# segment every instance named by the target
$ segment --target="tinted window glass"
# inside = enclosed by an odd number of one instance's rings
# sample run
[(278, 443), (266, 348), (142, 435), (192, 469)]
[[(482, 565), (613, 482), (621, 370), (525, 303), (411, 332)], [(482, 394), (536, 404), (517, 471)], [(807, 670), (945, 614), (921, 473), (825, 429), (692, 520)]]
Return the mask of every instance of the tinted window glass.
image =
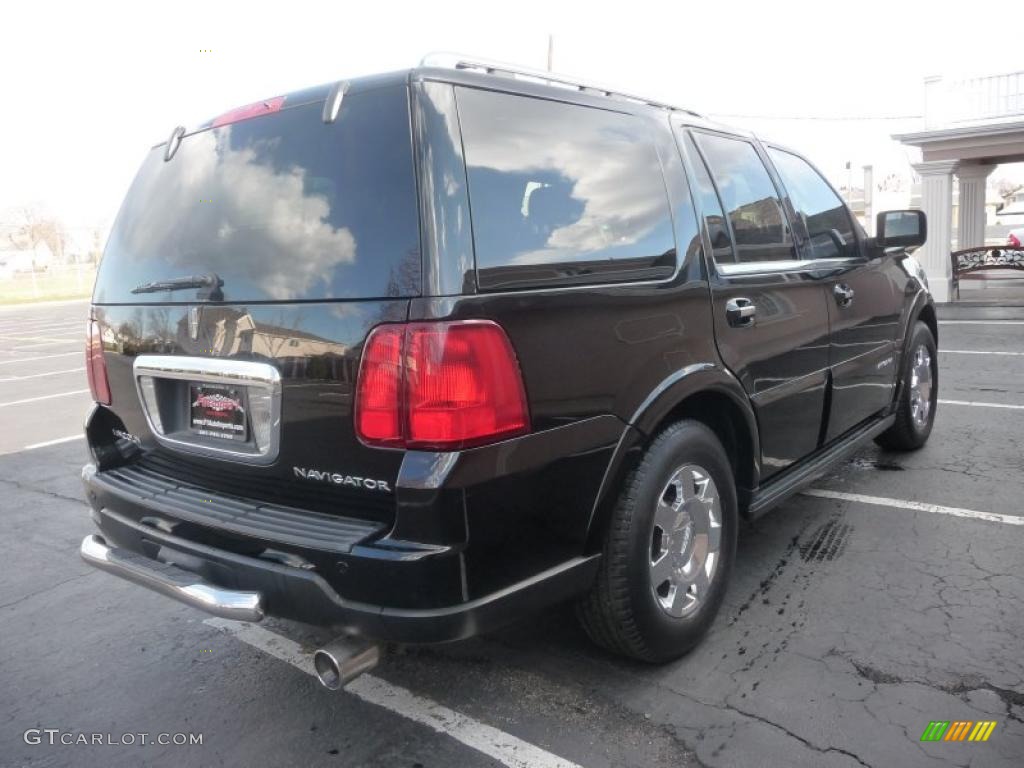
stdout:
[(688, 153), (693, 162), (697, 190), (701, 200), (706, 224), (713, 249), (713, 255), (716, 262), (734, 262), (735, 258), (732, 242), (721, 204), (705, 165), (691, 138), (687, 136), (685, 141)]
[(671, 275), (675, 266), (674, 238), (660, 162), (648, 129), (639, 118), (621, 113), (459, 87), (457, 97), (466, 156), (479, 286), (491, 289), (522, 285), (640, 279)]
[(708, 134), (697, 133), (697, 139), (706, 159), (731, 225), (739, 262), (784, 260), (796, 258), (796, 253), (776, 189), (763, 163), (752, 144), (747, 141)]
[(113, 228), (100, 267), (95, 294), (95, 302), (145, 302), (196, 301), (196, 288), (132, 295), (132, 288), (144, 283), (215, 272), (222, 280), (225, 301), (311, 300), (417, 295), (420, 287), (419, 226), (409, 127), (407, 90), (404, 86), (349, 93), (344, 98), (337, 121), (327, 125), (321, 120), (322, 101), (284, 109), (279, 112), (186, 136), (170, 162), (164, 162), (164, 146), (151, 151), (134, 181)]
[(769, 148), (769, 153), (795, 210), (805, 225), (809, 239), (810, 252), (813, 258), (832, 258), (856, 255), (856, 243), (851, 219), (843, 202), (816, 170), (801, 158), (788, 152)]

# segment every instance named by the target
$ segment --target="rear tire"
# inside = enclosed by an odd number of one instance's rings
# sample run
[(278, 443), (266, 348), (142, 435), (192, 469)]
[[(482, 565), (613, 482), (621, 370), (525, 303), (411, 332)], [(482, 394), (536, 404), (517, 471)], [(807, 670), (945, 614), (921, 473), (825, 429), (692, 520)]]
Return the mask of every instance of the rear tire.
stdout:
[(906, 356), (903, 362), (895, 422), (890, 428), (875, 438), (876, 443), (887, 450), (900, 451), (916, 450), (924, 445), (931, 433), (936, 411), (938, 388), (937, 347), (933, 334), (924, 322), (919, 321), (915, 324)]
[(579, 602), (577, 612), (582, 626), (594, 642), (613, 652), (650, 662), (662, 662), (679, 657), (697, 645), (707, 631), (719, 609), (734, 559), (738, 521), (736, 490), (731, 465), (719, 440), (705, 424), (685, 419), (666, 428), (654, 439), (637, 467), (627, 477), (608, 524), (598, 578), (589, 593)]

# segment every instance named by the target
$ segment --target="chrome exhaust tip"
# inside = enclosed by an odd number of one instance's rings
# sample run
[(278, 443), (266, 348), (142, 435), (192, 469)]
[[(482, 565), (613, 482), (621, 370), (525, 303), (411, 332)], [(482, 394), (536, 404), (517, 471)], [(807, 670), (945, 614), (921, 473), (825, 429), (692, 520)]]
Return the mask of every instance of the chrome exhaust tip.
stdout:
[(357, 637), (341, 636), (315, 651), (313, 659), (316, 674), (321, 684), (330, 690), (339, 690), (353, 679), (377, 666), (381, 654), (379, 645)]

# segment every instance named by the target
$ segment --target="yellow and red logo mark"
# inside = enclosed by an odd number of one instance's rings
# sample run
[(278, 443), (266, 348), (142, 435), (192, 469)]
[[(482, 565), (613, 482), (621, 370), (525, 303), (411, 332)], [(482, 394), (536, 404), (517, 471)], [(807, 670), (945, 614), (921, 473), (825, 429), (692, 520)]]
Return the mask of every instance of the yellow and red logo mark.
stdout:
[(988, 741), (997, 723), (996, 721), (931, 721), (923, 733), (920, 740), (925, 742), (950, 741), (961, 742), (965, 741), (978, 742)]

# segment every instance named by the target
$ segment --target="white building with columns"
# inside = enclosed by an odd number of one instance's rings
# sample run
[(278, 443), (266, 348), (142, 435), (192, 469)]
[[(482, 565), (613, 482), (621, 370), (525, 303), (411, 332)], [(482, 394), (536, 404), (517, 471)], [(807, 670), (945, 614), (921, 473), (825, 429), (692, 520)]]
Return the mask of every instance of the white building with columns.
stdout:
[(999, 164), (1024, 161), (1024, 75), (1023, 71), (1008, 74), (949, 81), (936, 77), (925, 79), (925, 129), (919, 132), (899, 134), (892, 137), (904, 144), (920, 148), (922, 157), (913, 167), (921, 179), (921, 206), (928, 219), (928, 240), (917, 254), (928, 275), (931, 288), (937, 301), (950, 301), (951, 276), (953, 179), (955, 175), (959, 186), (958, 222), (958, 249), (985, 245), (986, 209), (986, 180)]

